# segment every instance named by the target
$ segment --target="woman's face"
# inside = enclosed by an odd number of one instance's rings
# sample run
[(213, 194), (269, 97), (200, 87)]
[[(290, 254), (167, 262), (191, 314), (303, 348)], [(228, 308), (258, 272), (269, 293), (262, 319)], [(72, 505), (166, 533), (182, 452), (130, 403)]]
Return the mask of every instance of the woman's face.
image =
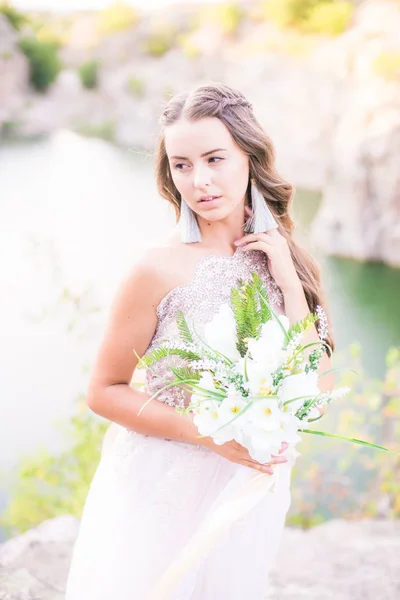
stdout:
[(166, 128), (165, 142), (171, 173), (175, 186), (192, 210), (207, 221), (218, 221), (226, 218), (234, 211), (242, 211), (249, 179), (249, 162), (248, 157), (233, 140), (227, 128), (218, 118), (210, 117), (195, 121), (181, 120)]

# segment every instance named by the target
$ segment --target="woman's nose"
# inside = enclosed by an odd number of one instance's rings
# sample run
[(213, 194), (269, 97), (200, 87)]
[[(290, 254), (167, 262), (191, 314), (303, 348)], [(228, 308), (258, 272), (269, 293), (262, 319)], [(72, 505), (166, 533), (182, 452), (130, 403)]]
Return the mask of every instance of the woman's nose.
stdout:
[(206, 168), (208, 167), (200, 166), (202, 167), (197, 167), (194, 172), (194, 187), (202, 189), (203, 188), (211, 184), (211, 179), (209, 169)]

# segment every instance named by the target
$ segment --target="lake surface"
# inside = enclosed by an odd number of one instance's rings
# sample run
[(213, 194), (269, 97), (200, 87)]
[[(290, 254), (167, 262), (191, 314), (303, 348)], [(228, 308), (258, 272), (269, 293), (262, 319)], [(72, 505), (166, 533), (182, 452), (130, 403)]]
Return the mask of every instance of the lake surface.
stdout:
[[(36, 142), (0, 146), (0, 331), (0, 471), (4, 473), (0, 486), (0, 511), (6, 500), (6, 492), (13, 468), (21, 457), (42, 446), (56, 450), (60, 444), (59, 433), (54, 424), (72, 415), (76, 398), (86, 390), (88, 373), (100, 341), (109, 306), (121, 279), (130, 267), (143, 246), (154, 243), (174, 225), (174, 215), (167, 202), (159, 199), (155, 187), (152, 157), (131, 149), (120, 149), (100, 140), (83, 138), (66, 131), (60, 131), (49, 139)], [(400, 270), (376, 264), (364, 264), (348, 260), (319, 257), (329, 299), (338, 349), (357, 340), (363, 344), (366, 367), (376, 376), (383, 374), (385, 353), (391, 345), (400, 344)], [(295, 201), (295, 214), (303, 241), (308, 242), (308, 229), (318, 207), (319, 197), (314, 194), (298, 191)]]

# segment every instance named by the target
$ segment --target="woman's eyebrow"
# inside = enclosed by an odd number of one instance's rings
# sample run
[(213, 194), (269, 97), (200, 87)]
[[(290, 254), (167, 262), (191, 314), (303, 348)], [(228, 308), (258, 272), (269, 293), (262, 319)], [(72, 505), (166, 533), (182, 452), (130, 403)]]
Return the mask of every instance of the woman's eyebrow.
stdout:
[[(201, 157), (205, 157), (215, 152), (228, 151), (225, 149), (221, 148), (217, 148), (206, 152), (201, 155)], [(172, 156), (171, 159), (177, 159), (184, 160), (188, 160), (188, 158), (187, 157), (179, 156)]]

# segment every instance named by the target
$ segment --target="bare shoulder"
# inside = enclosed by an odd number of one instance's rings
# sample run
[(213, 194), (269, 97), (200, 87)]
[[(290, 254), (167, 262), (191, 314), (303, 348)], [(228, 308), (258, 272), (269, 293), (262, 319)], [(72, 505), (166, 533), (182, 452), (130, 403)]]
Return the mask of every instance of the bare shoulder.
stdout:
[(185, 246), (174, 239), (168, 240), (163, 244), (143, 250), (141, 254), (136, 260), (124, 278), (121, 289), (129, 297), (133, 291), (136, 297), (138, 295), (142, 297), (154, 308), (158, 305), (162, 298), (175, 286), (185, 283), (190, 276), (193, 260), (191, 255)]
[(167, 245), (145, 250), (135, 261), (124, 277), (114, 298), (97, 359), (93, 368), (90, 385), (91, 398), (95, 398), (99, 388), (117, 383), (127, 383), (131, 381), (132, 375), (137, 364), (137, 355), (142, 356), (148, 347), (154, 334), (157, 324), (157, 317), (156, 308), (163, 297), (174, 284), (174, 273), (180, 273), (179, 264), (179, 248)]

